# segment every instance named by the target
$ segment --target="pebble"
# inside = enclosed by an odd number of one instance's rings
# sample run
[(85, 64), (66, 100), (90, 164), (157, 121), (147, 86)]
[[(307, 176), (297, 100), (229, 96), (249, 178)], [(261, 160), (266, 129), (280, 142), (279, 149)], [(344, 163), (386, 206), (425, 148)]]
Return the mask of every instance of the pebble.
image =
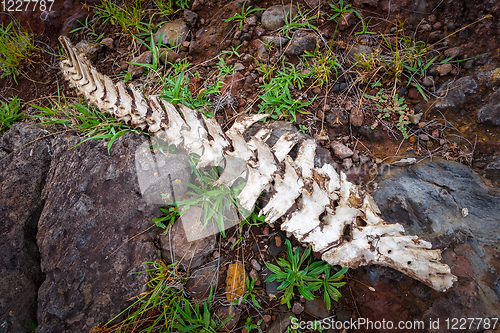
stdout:
[(263, 316), (265, 322), (268, 323), (272, 320), (272, 317), (269, 315), (267, 314)]
[(257, 20), (258, 20), (257, 16), (252, 14), (253, 15), (249, 15), (246, 19), (246, 23), (250, 26), (256, 26), (257, 24)]
[(241, 63), (236, 63), (234, 67), (234, 71), (238, 72), (239, 71), (243, 71), (245, 68), (245, 66)]
[(442, 26), (443, 25), (439, 22), (435, 22), (437, 23), (434, 23), (432, 27), (433, 27), (434, 30), (439, 30)]
[(417, 125), (419, 123), (422, 116), (422, 114), (420, 113), (416, 114), (411, 114), (409, 115), (409, 119), (411, 123)]
[(418, 128), (421, 129), (421, 128), (425, 127), (426, 123), (424, 122), (419, 122), (418, 124)]
[(438, 71), (441, 76), (443, 76), (451, 72), (453, 68), (451, 64), (448, 63), (438, 66)]
[(255, 31), (258, 37), (260, 37), (264, 35), (265, 35), (266, 31), (264, 28), (258, 27)]
[(281, 247), (282, 245), (282, 241), (280, 236), (278, 235), (279, 236), (275, 236), (275, 240), (276, 244), (277, 247)]
[(236, 31), (234, 35), (234, 39), (239, 39), (241, 36), (242, 35), (242, 31), (238, 30), (239, 31)]
[(252, 265), (254, 269), (257, 269), (255, 270), (260, 271), (262, 267), (261, 266), (256, 259), (252, 259), (251, 262)]
[(353, 163), (351, 158), (347, 158), (345, 159), (344, 159), (342, 164), (344, 169), (344, 170), (348, 170), (352, 167)]
[(321, 93), (321, 89), (318, 87), (317, 87), (313, 89), (313, 94), (318, 95)]
[(113, 51), (114, 47), (114, 41), (113, 39), (108, 37), (109, 38), (105, 38), (99, 43), (102, 44), (104, 46), (105, 50), (109, 51)]
[(434, 80), (432, 76), (427, 76), (423, 81), (423, 85), (427, 87), (432, 87), (434, 84)]
[(414, 99), (418, 97), (419, 94), (417, 90), (418, 89), (412, 88), (408, 90), (408, 96), (410, 99)]
[(359, 156), (360, 165), (363, 165), (369, 162), (370, 161), (370, 157), (366, 155), (363, 155)]
[(246, 100), (244, 98), (240, 98), (238, 102), (239, 106), (242, 107), (246, 105)]
[(299, 302), (295, 302), (292, 308), (292, 312), (295, 314), (299, 315), (300, 314), (304, 311), (304, 306)]
[(437, 16), (432, 14), (430, 15), (429, 16), (427, 20), (431, 23), (435, 23), (437, 20)]
[(330, 145), (333, 150), (335, 155), (341, 159), (344, 159), (352, 156), (353, 155), (353, 151), (349, 148), (343, 144), (337, 141), (333, 141)]
[(443, 38), (444, 38), (444, 33), (443, 35), (442, 31), (438, 30), (438, 31), (431, 32), (429, 35), (428, 43), (433, 44), (437, 42)]
[(420, 140), (425, 141), (429, 141), (429, 136), (425, 134), (420, 134), (420, 137), (419, 135)]
[(258, 280), (259, 276), (257, 270), (254, 268), (250, 271), (249, 276), (255, 280)]
[(447, 57), (457, 57), (463, 54), (463, 48), (461, 47), (452, 47), (454, 48), (450, 48), (444, 51), (444, 55)]
[(269, 228), (267, 225), (263, 230), (263, 235), (267, 236), (268, 234), (269, 236)]

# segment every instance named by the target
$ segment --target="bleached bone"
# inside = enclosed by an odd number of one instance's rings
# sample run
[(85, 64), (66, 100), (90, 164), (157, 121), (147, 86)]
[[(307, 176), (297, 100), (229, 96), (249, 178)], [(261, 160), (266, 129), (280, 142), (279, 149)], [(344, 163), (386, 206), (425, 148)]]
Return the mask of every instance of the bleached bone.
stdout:
[(76, 52), (67, 37), (59, 37), (69, 59), (60, 62), (63, 74), (73, 87), (101, 110), (112, 115), (117, 119), (166, 138), (171, 144), (201, 156), (196, 168), (224, 165), (224, 172), (215, 183), (230, 186), (239, 177), (246, 178), (246, 183), (238, 198), (240, 204), (247, 209), (251, 209), (263, 190), (271, 186), (272, 197), (259, 213), (266, 215), (266, 222), (271, 224), (282, 217), (285, 221), (280, 228), (294, 234), (300, 241), (310, 243), (314, 250), (322, 254), (322, 259), (333, 265), (341, 265), (353, 268), (363, 265), (380, 264), (393, 268), (440, 291), (444, 291), (451, 287), (456, 279), (447, 265), (440, 263), (441, 255), (439, 250), (431, 250), (431, 244), (414, 236), (406, 236), (402, 224), (389, 224), (379, 217), (380, 211), (370, 195), (361, 193), (358, 187), (348, 181), (344, 173), (338, 174), (332, 166), (327, 163), (320, 168), (313, 167), (317, 141), (310, 139), (303, 140), (300, 144), (297, 156), (294, 161), (288, 154), (298, 142), (297, 135), (287, 133), (281, 136), (272, 148), (264, 143), (272, 132), (266, 125), (246, 143), (243, 135), (250, 126), (268, 115), (245, 115), (238, 118), (225, 134), (216, 122), (182, 105), (179, 112), (175, 106), (155, 96), (143, 97), (139, 90), (131, 85), (127, 87), (122, 83), (114, 84), (110, 78), (97, 72), (85, 58)]

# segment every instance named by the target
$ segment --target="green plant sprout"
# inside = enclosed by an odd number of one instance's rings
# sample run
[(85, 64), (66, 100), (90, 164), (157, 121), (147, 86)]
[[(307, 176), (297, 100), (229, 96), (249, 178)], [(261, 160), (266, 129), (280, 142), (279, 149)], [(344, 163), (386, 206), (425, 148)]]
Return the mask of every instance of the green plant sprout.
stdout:
[(224, 326), (228, 322), (232, 319), (233, 315), (221, 321), (217, 318), (212, 318), (212, 308), (210, 304), (213, 298), (213, 287), (211, 287), (208, 299), (203, 302), (202, 311), (199, 303), (191, 304), (188, 300), (184, 299), (183, 302), (184, 307), (179, 309), (178, 313), (177, 322), (175, 326), (180, 333), (188, 332), (203, 333), (218, 333)]
[(19, 68), (23, 62), (32, 62), (33, 53), (37, 50), (31, 35), (27, 33), (17, 20), (13, 19), (7, 26), (1, 25), (0, 30), (0, 78), (11, 76), (17, 85), (17, 77), (20, 73)]
[(234, 305), (238, 304), (238, 305), (243, 303), (247, 301), (247, 300), (250, 296), (252, 302), (254, 306), (260, 309), (262, 309), (261, 305), (258, 302), (255, 295), (255, 291), (254, 286), (256, 279), (252, 277), (251, 279), (247, 276), (246, 280), (246, 284), (247, 288), (242, 298), (233, 302), (232, 304)]
[(135, 1), (131, 4), (125, 3), (121, 5), (117, 5), (114, 1), (108, 0), (103, 0), (101, 3), (96, 5), (96, 21), (102, 21), (102, 24), (109, 22), (113, 25), (118, 25), (124, 35), (131, 36), (140, 32), (150, 32), (148, 24), (141, 22), (143, 16), (145, 15), (146, 11), (142, 9), (140, 1)]
[(288, 63), (288, 68), (284, 63), (282, 69), (277, 71), (277, 73), (267, 84), (265, 81), (262, 87), (263, 94), (258, 96), (263, 100), (260, 106), (259, 113), (270, 113), (273, 119), (284, 119), (292, 122), (296, 121), (296, 112), (307, 114), (309, 113), (301, 109), (312, 104), (315, 98), (308, 102), (303, 102), (299, 99), (292, 97), (290, 86), (300, 89), (304, 86), (306, 77), (309, 77), (309, 74), (303, 74), (298, 71), (293, 64)]
[[(406, 126), (410, 123), (409, 116), (413, 114), (413, 110), (410, 110), (405, 102), (404, 96), (400, 97), (396, 94), (393, 95), (392, 98), (380, 89), (381, 83), (376, 81), (372, 86), (374, 88), (379, 88), (378, 93), (374, 96), (367, 94), (364, 95), (365, 98), (372, 100), (376, 103), (375, 105), (379, 113), (376, 118), (383, 119), (389, 118), (394, 115), (398, 117), (396, 126), (406, 140), (408, 137)], [(373, 129), (378, 126), (378, 121), (377, 119), (371, 127)]]
[[(329, 5), (334, 13), (328, 20), (333, 20), (337, 18), (342, 17), (343, 18), (346, 14), (350, 13), (354, 13), (355, 16), (361, 21), (362, 27), (362, 31), (355, 33), (355, 35), (365, 34), (367, 30), (367, 25), (364, 21), (363, 18), (360, 13), (353, 8), (351, 4), (344, 5), (344, 1), (343, 0), (339, 0), (338, 6), (334, 4), (330, 3)], [(337, 29), (340, 22), (338, 19), (337, 24)]]
[[(290, 309), (291, 305), (290, 302), (294, 295), (294, 290), (296, 287), (298, 291), (306, 300), (313, 300), (315, 296), (311, 293), (317, 290), (324, 286), (325, 292), (329, 294), (324, 297), (330, 297), (337, 301), (341, 294), (334, 289), (339, 286), (337, 281), (341, 279), (343, 274), (336, 274), (330, 278), (328, 273), (324, 273), (332, 267), (324, 261), (314, 261), (310, 258), (311, 250), (309, 245), (301, 257), (299, 253), (299, 248), (292, 252), (292, 247), (290, 242), (287, 238), (286, 242), (287, 250), (286, 252), (288, 260), (281, 258), (277, 259), (278, 266), (266, 262), (266, 266), (273, 272), (265, 281), (268, 282), (276, 280), (281, 283), (277, 290), (285, 290), (280, 302), (286, 304)], [(328, 274), (327, 285), (319, 283), (317, 283), (324, 280), (323, 273)], [(304, 268), (301, 268), (307, 259), (308, 261)], [(346, 269), (339, 271), (345, 273)]]
[(312, 21), (317, 19), (314, 16), (308, 17), (309, 11), (303, 13), (300, 8), (299, 4), (297, 4), (297, 15), (292, 17), (291, 12), (285, 13), (285, 25), (278, 31), (285, 35), (288, 39), (292, 39), (291, 32), (298, 30), (303, 30), (308, 29), (312, 30), (319, 31), (317, 27), (310, 23)]
[(11, 98), (6, 100), (6, 102), (0, 100), (0, 134), (9, 129), (13, 126), (13, 124), (25, 118), (23, 110), (20, 110), (22, 100), (16, 95)]
[(253, 329), (257, 329), (259, 333), (261, 333), (263, 332), (260, 326), (262, 324), (263, 320), (261, 319), (258, 320), (256, 324), (254, 324), (252, 323), (252, 319), (251, 317), (247, 317), (245, 324), (245, 328), (247, 332), (251, 332)]
[(236, 14), (233, 16), (225, 20), (225, 22), (230, 22), (232, 21), (239, 22), (240, 30), (241, 30), (246, 19), (249, 15), (257, 11), (265, 10), (265, 8), (255, 8), (251, 9), (252, 5), (245, 9), (245, 6), (247, 2), (245, 1), (242, 6), (242, 10), (240, 14)]

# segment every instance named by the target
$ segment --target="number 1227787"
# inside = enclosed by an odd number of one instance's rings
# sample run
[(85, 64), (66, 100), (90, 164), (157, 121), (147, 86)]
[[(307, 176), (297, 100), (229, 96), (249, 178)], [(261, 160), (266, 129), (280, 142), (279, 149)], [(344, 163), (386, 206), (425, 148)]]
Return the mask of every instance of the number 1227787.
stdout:
[(38, 10), (43, 11), (50, 11), (53, 4), (55, 0), (1, 0), (2, 11), (14, 12), (18, 12), (31, 10), (34, 11)]

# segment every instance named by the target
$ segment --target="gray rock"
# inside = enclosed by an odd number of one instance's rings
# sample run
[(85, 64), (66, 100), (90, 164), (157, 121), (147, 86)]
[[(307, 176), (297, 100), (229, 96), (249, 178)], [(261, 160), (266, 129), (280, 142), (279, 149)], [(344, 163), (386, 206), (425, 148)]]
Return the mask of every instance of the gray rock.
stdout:
[(163, 258), (170, 263), (178, 262), (188, 268), (194, 268), (202, 265), (206, 257), (214, 251), (216, 242), (215, 235), (217, 232), (216, 226), (214, 226), (210, 223), (203, 229), (203, 224), (201, 220), (203, 215), (203, 209), (193, 206), (179, 218), (170, 229), (168, 233), (160, 236), (160, 245)]
[(477, 112), (476, 120), (478, 123), (482, 123), (487, 125), (500, 126), (500, 90), (498, 90), (493, 93), (490, 96), (488, 103), (482, 107)]
[[(277, 282), (277, 280), (273, 280), (275, 281), (269, 281), (265, 282), (265, 287), (267, 295), (272, 298), (280, 298), (283, 294), (283, 290), (278, 290), (278, 286), (279, 287), (281, 283)], [(269, 276), (273, 274), (267, 267), (262, 271), (262, 276), (263, 280), (266, 280)]]
[(102, 44), (105, 50), (108, 51), (113, 51), (114, 47), (114, 41), (113, 39), (108, 37), (109, 38), (105, 38), (99, 42)]
[(269, 61), (269, 56), (270, 58), (269, 52), (269, 48), (265, 45), (261, 43), (260, 44), (257, 49), (257, 59), (260, 61), (265, 62)]
[(450, 48), (444, 51), (444, 55), (447, 57), (457, 57), (462, 55), (463, 53), (463, 48), (461, 47), (452, 47), (454, 48)]
[(192, 28), (196, 26), (197, 21), (198, 17), (198, 14), (188, 9), (185, 9), (183, 13), (184, 20), (188, 26)]
[(281, 28), (285, 25), (285, 18), (287, 15), (289, 19), (295, 17), (298, 12), (296, 6), (291, 4), (289, 5), (275, 5), (267, 9), (262, 15), (261, 21), (264, 28), (271, 31)]
[(215, 261), (203, 267), (193, 270), (185, 286), (191, 297), (200, 300), (208, 298), (210, 293), (210, 289), (213, 288), (214, 294), (216, 289), (217, 289), (219, 276), (219, 268), (220, 264), (219, 260), (215, 260)]
[(155, 43), (158, 43), (160, 40), (160, 36), (162, 36), (162, 41), (161, 39), (162, 44), (169, 46), (174, 46), (174, 47), (178, 46), (183, 43), (186, 39), (189, 31), (187, 26), (184, 21), (179, 19), (174, 21), (168, 22), (163, 25), (158, 30), (155, 34), (153, 38)]
[(37, 239), (41, 257), (41, 268), (46, 277), (38, 292), (38, 333), (69, 332), (87, 332), (99, 324), (104, 324), (132, 303), (131, 299), (145, 291), (144, 283), (147, 273), (132, 274), (150, 268), (143, 263), (157, 261), (160, 257), (154, 243), (157, 230), (150, 228), (152, 219), (161, 215), (157, 206), (151, 205), (144, 201), (140, 194), (134, 162), (134, 152), (143, 141), (143, 137), (135, 132), (124, 135), (115, 141), (109, 154), (105, 143), (101, 140), (91, 140), (74, 147), (84, 139), (66, 134), (54, 138), (52, 161), (42, 195), (45, 205), (39, 220)]
[(343, 161), (342, 165), (343, 165), (344, 170), (349, 170), (353, 165), (352, 159), (350, 158), (345, 158)]
[(277, 316), (276, 320), (270, 325), (267, 331), (267, 333), (282, 333), (287, 332), (288, 325), (289, 326), (290, 326), (292, 322), (292, 318), (296, 317), (290, 312), (283, 313), (279, 312)]
[(317, 35), (314, 33), (301, 30), (295, 32), (292, 39), (289, 44), (285, 50), (285, 54), (294, 56), (298, 56), (302, 55), (306, 51), (312, 52), (315, 50), (318, 39)]
[(446, 88), (448, 91), (447, 95), (435, 104), (435, 108), (439, 110), (444, 110), (448, 109), (457, 110), (461, 109), (464, 105), (478, 90), (479, 85), (477, 83), (471, 76), (467, 76), (461, 78), (450, 84)]
[[(160, 48), (160, 55), (159, 60), (161, 64), (166, 65), (169, 63), (174, 63), (179, 59), (181, 58), (179, 54), (174, 51), (171, 50), (166, 48)], [(194, 42), (190, 43), (190, 53), (193, 53), (192, 49), (196, 46), (192, 46), (197, 42)]]
[(304, 306), (299, 302), (295, 302), (292, 308), (292, 312), (295, 314), (299, 315), (300, 314), (304, 311)]
[(444, 63), (446, 64), (439, 65), (437, 69), (440, 75), (443, 76), (449, 74), (452, 70), (453, 68), (451, 64), (449, 63)]
[(434, 31), (429, 34), (428, 41), (429, 44), (433, 44), (436, 43), (444, 38), (445, 36), (442, 31), (438, 30), (436, 31)]
[(424, 86), (429, 87), (435, 86), (434, 85), (434, 78), (433, 80), (432, 76), (426, 76), (423, 81), (424, 82), (422, 82)]
[(305, 312), (314, 317), (314, 318), (321, 319), (329, 317), (332, 315), (332, 311), (327, 309), (327, 305), (324, 299), (322, 298), (317, 297), (312, 300), (306, 300), (305, 305)]
[(274, 45), (278, 47), (284, 47), (289, 41), (289, 39), (284, 37), (278, 36), (262, 36), (261, 39), (264, 43), (271, 45)]
[(487, 178), (491, 180), (496, 182), (500, 181), (500, 158), (495, 159), (497, 160), (491, 162), (486, 166), (485, 170), (485, 174)]
[[(147, 51), (145, 52), (144, 52), (140, 55), (132, 60), (131, 62), (135, 63), (144, 64), (151, 64), (152, 60), (152, 53), (151, 51)], [(130, 74), (131, 79), (134, 79), (139, 77), (144, 73), (145, 69), (145, 67), (137, 65), (131, 65), (133, 64), (129, 65), (128, 71)]]
[[(500, 260), (498, 256), (500, 249), (500, 236), (497, 231), (500, 227), (500, 189), (486, 186), (478, 175), (462, 164), (433, 158), (433, 162), (427, 161), (418, 163), (407, 169), (392, 169), (384, 174), (375, 193), (374, 197), (382, 212), (382, 217), (388, 221), (402, 223), (409, 235), (417, 235), (432, 242), (434, 248), (444, 249), (443, 262), (449, 265), (453, 274), (457, 275), (459, 279), (448, 293), (434, 300), (433, 306), (426, 312), (424, 318), (444, 318), (449, 313), (455, 317), (466, 316), (492, 316), (500, 311), (500, 304), (495, 289), (500, 270)], [(468, 210), (468, 214), (463, 213), (464, 208)]]
[(341, 159), (344, 159), (352, 156), (353, 155), (353, 151), (349, 148), (343, 144), (337, 141), (334, 141), (330, 143), (330, 145), (333, 150), (335, 155)]
[(239, 320), (241, 315), (241, 309), (237, 306), (233, 305), (225, 306), (227, 305), (222, 305), (216, 310), (215, 315), (222, 321), (230, 317), (231, 316), (233, 316), (224, 326), (225, 331), (231, 332), (234, 327), (235, 327)]
[(76, 52), (84, 56), (91, 61), (95, 61), (97, 59), (98, 53), (102, 51), (102, 47), (101, 45), (92, 43), (86, 40), (82, 40), (77, 44), (75, 46)]
[(363, 44), (359, 44), (355, 46), (348, 52), (348, 59), (352, 61), (356, 61), (360, 58), (362, 59), (364, 58), (369, 59), (372, 55), (374, 51), (371, 47)]
[(248, 16), (245, 21), (249, 26), (256, 26), (257, 24), (258, 17), (256, 15), (252, 14)]
[(17, 123), (0, 138), (0, 254), (0, 305), (0, 332), (33, 332), (28, 322), (37, 323), (37, 291), (43, 280), (36, 241), (37, 224), (44, 203), (40, 196), (51, 161), (51, 139), (43, 137), (49, 133), (41, 127), (30, 123)]

